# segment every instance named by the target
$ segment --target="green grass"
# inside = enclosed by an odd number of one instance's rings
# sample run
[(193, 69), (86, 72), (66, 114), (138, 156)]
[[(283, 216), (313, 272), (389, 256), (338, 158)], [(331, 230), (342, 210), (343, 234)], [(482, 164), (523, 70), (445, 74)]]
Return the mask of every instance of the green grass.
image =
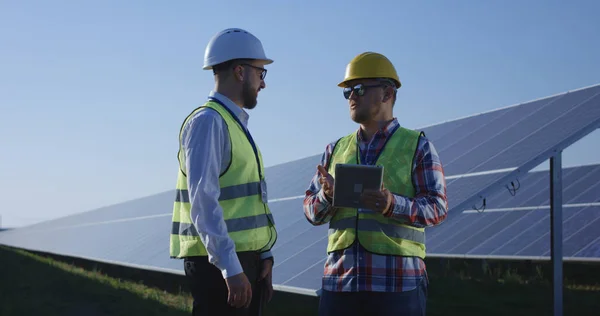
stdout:
[[(428, 304), (428, 315), (508, 315), (512, 316), (523, 315), (552, 315), (553, 301), (552, 284), (549, 278), (552, 274), (550, 262), (497, 261), (453, 259), (449, 260), (429, 259), (428, 266), (431, 281)], [(563, 268), (564, 273), (563, 304), (564, 315), (599, 315), (600, 305), (600, 278), (597, 278), (600, 268), (599, 264), (575, 263), (564, 263)]]
[[(428, 315), (508, 315), (512, 316), (523, 315), (552, 315), (552, 289), (549, 285), (537, 284), (522, 284), (515, 281), (505, 282), (505, 280), (489, 281), (455, 278), (446, 278), (440, 279), (432, 278), (430, 288), (428, 306)], [(564, 289), (563, 301), (564, 315), (598, 315), (600, 288), (578, 288), (570, 287)]]
[(185, 294), (177, 295), (141, 284), (109, 277), (97, 271), (85, 270), (73, 265), (36, 255), (25, 251), (12, 249), (0, 246), (0, 297), (2, 302), (0, 306), (0, 315), (59, 315), (63, 316), (88, 315), (92, 316), (109, 315), (190, 315), (191, 305), (191, 297)]
[[(0, 246), (0, 315), (66, 315), (190, 315), (192, 301), (188, 292), (180, 290), (183, 277), (167, 274), (156, 274), (61, 257), (52, 257)], [(427, 259), (430, 281), (427, 315), (502, 315), (517, 316), (552, 315), (552, 289), (548, 278), (550, 271), (547, 264), (514, 262), (510, 263)], [(564, 315), (598, 315), (600, 310), (600, 282), (598, 265), (573, 265), (565, 263)], [(283, 315), (316, 315), (319, 298), (302, 296), (277, 291), (264, 316)]]

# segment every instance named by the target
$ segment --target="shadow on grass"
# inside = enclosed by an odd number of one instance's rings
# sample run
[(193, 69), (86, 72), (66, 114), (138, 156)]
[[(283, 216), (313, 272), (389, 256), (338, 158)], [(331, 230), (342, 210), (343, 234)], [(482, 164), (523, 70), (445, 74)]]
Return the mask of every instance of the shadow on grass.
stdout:
[(0, 315), (59, 315), (64, 316), (87, 315), (93, 316), (112, 315), (190, 315), (182, 305), (181, 310), (157, 301), (155, 294), (147, 293), (150, 298), (143, 298), (143, 293), (136, 293), (127, 289), (120, 288), (119, 281), (103, 277), (92, 277), (90, 272), (76, 273), (65, 268), (57, 266), (48, 259), (37, 257), (26, 252), (0, 247), (0, 296), (1, 300), (0, 309)]

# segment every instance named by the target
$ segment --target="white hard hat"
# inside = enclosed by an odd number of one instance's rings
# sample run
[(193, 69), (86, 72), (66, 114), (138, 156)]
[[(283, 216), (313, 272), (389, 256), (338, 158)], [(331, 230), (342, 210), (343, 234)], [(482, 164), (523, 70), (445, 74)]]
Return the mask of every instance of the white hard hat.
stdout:
[(203, 69), (207, 70), (218, 64), (234, 59), (252, 59), (265, 61), (265, 65), (274, 62), (265, 56), (264, 50), (262, 44), (259, 39), (247, 31), (239, 28), (230, 28), (221, 31), (212, 37), (207, 46), (205, 52)]

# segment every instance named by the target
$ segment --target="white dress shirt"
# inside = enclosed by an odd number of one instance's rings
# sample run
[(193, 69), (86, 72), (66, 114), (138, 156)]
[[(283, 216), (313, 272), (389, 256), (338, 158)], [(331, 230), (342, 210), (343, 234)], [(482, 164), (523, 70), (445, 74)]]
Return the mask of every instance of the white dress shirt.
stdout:
[[(228, 166), (231, 158), (230, 143), (227, 127), (222, 117), (215, 111), (208, 109), (201, 109), (190, 119), (182, 132), (182, 145), (185, 155), (189, 196), (191, 205), (191, 219), (199, 233), (202, 241), (207, 250), (209, 262), (219, 268), (224, 278), (233, 276), (243, 271), (235, 250), (235, 245), (233, 241), (228, 235), (227, 228), (223, 216), (223, 211), (218, 201), (220, 191), (219, 176)], [(220, 101), (236, 116), (243, 125), (247, 127), (249, 114), (224, 95), (211, 91), (209, 95)], [(271, 251), (260, 254), (263, 259), (272, 257)]]

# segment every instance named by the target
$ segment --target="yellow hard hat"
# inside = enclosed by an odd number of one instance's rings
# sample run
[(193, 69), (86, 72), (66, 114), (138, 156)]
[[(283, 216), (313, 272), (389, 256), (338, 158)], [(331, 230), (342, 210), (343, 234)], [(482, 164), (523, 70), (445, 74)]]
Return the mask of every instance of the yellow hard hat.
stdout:
[(346, 82), (354, 79), (377, 78), (388, 78), (395, 82), (397, 88), (401, 87), (401, 84), (395, 68), (388, 58), (381, 54), (373, 52), (366, 52), (360, 54), (353, 58), (347, 66), (346, 69), (344, 80), (337, 85), (340, 87), (344, 87)]

